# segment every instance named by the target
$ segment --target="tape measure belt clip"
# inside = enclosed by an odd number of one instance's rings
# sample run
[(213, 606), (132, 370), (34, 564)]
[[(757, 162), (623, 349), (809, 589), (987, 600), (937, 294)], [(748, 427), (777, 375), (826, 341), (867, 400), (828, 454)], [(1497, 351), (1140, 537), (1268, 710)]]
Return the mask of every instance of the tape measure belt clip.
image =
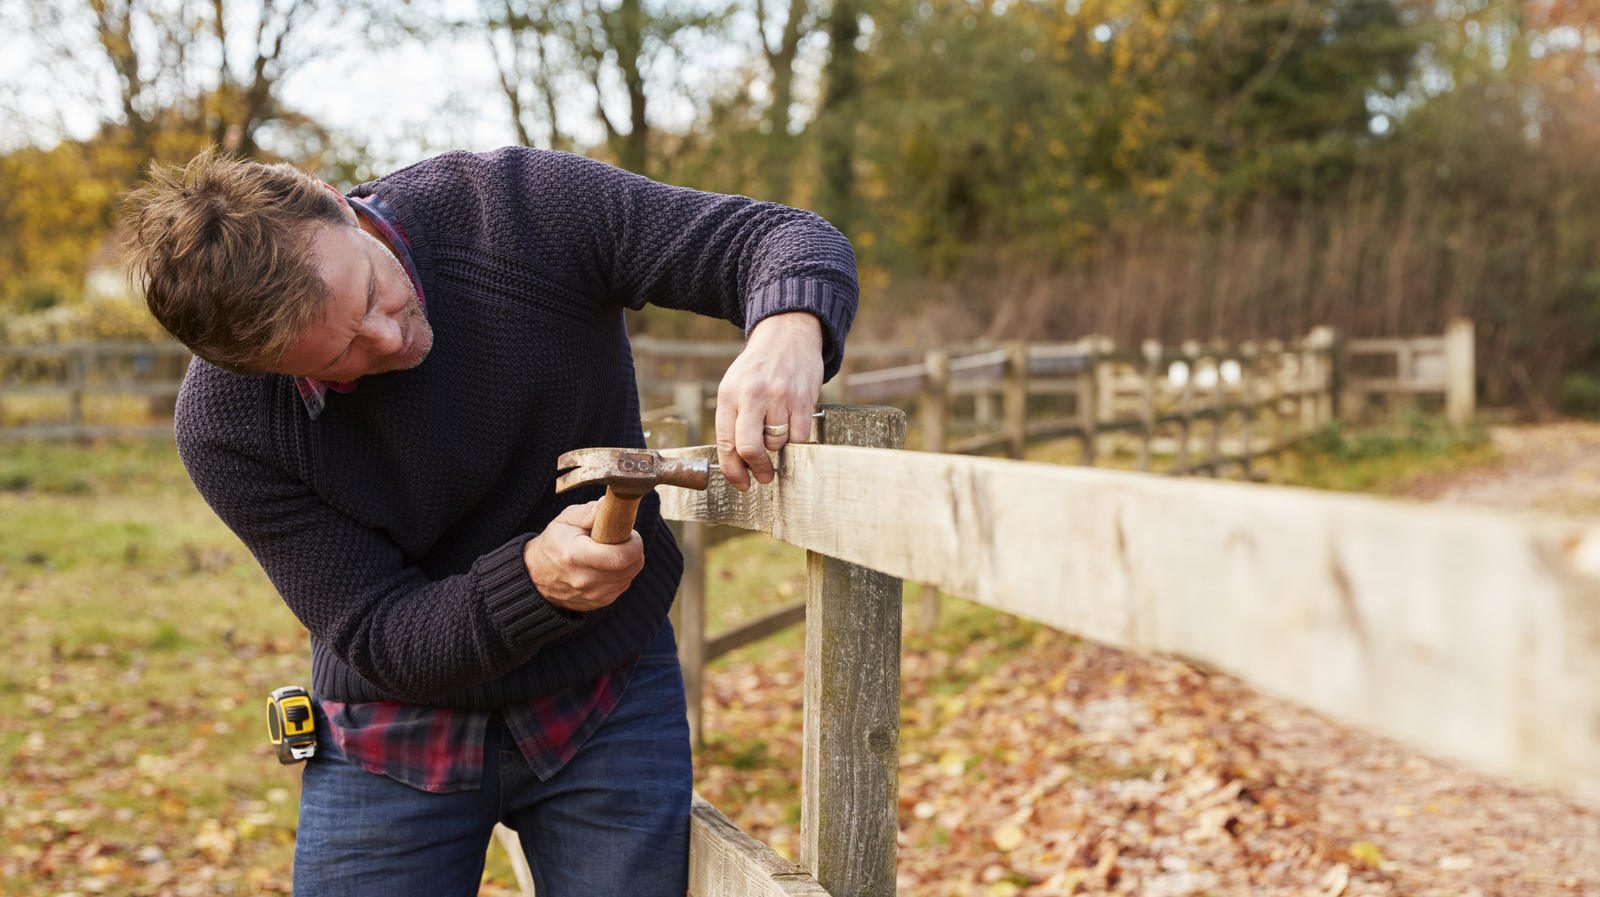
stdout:
[(287, 765), (299, 762), (314, 756), (316, 751), (316, 738), (314, 728), (314, 715), (309, 693), (300, 686), (286, 686), (274, 690), (268, 697), (267, 706), (269, 738), (280, 763)]

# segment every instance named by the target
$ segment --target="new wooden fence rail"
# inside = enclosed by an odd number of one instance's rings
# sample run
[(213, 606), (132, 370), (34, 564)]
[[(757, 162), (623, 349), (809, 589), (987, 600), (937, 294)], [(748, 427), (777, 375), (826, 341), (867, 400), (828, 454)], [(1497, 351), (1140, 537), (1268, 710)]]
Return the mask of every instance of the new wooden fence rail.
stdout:
[[(808, 550), (812, 605), (808, 633), (802, 865), (832, 894), (867, 894), (864, 878), (830, 877), (830, 863), (876, 864), (865, 845), (891, 837), (895, 819), (888, 779), (861, 770), (896, 753), (882, 690), (897, 680), (888, 636), (859, 636), (896, 615), (876, 585), (830, 610), (818, 590), (832, 564), (856, 564), (845, 581), (878, 574), (932, 583), (956, 595), (1121, 649), (1180, 657), (1238, 676), (1264, 692), (1600, 807), (1600, 525), (1512, 518), (1331, 493), (960, 456), (827, 445), (791, 445), (782, 450), (776, 482), (740, 495), (716, 477), (707, 492), (661, 489), (667, 517), (755, 529)], [(730, 834), (696, 830), (695, 856), (731, 856)], [(777, 873), (753, 859), (725, 859), (745, 870), (724, 880), (767, 882)], [(820, 832), (851, 832), (849, 858), (839, 858)], [(720, 885), (691, 893), (712, 897), (750, 892)], [(677, 456), (710, 456), (711, 446), (668, 451)], [(843, 755), (825, 752), (830, 724)], [(877, 697), (868, 707), (840, 696)], [(856, 409), (829, 409), (827, 414), (868, 414)]]

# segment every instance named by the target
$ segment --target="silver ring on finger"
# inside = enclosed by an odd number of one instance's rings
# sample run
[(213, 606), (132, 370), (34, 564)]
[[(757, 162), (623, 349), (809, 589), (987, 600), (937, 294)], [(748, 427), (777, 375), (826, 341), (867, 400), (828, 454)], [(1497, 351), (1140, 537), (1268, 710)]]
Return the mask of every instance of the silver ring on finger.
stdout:
[(786, 437), (790, 428), (788, 423), (778, 425), (765, 425), (763, 429), (764, 435), (768, 437)]

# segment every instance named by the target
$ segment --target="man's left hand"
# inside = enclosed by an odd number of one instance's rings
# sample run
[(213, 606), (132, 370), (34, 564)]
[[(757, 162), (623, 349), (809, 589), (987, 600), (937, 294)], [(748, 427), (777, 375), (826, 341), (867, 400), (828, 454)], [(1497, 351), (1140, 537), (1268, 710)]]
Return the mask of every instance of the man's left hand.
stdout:
[(811, 414), (821, 390), (823, 370), (823, 338), (819, 319), (807, 312), (789, 312), (762, 319), (751, 332), (743, 351), (731, 364), (719, 385), (715, 420), (717, 453), (722, 476), (739, 491), (747, 491), (752, 477), (762, 484), (770, 483), (775, 473), (768, 452), (780, 450), (786, 443), (810, 440)]

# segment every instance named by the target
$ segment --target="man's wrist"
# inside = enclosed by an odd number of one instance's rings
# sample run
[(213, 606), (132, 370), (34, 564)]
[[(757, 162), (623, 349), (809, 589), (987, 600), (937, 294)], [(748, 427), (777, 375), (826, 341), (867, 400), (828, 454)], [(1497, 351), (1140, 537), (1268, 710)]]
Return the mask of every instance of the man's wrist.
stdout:
[(752, 328), (747, 342), (755, 340), (759, 334), (762, 338), (803, 339), (811, 338), (818, 352), (823, 350), (823, 327), (821, 319), (814, 313), (802, 310), (774, 313), (760, 321)]

